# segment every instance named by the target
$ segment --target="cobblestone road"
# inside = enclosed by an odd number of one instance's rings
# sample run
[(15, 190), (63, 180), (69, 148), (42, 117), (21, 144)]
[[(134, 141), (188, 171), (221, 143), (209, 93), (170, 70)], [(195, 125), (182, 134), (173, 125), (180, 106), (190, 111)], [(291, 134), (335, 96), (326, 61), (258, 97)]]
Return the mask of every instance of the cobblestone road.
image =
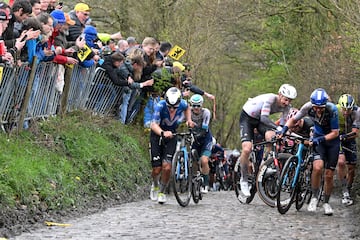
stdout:
[(359, 231), (359, 217), (354, 218), (354, 206), (344, 207), (340, 205), (340, 199), (332, 198), (330, 202), (336, 212), (331, 217), (323, 215), (323, 210), (321, 206), (316, 213), (311, 214), (306, 211), (306, 205), (298, 212), (292, 207), (286, 215), (280, 215), (275, 208), (271, 208), (266, 205), (256, 196), (255, 200), (249, 205), (243, 205), (238, 202), (233, 191), (213, 192), (206, 195), (202, 201), (196, 206), (192, 201), (187, 208), (180, 207), (173, 196), (168, 196), (168, 202), (163, 206), (149, 200), (124, 204), (97, 214), (65, 222), (72, 225), (65, 227), (42, 227), (31, 232), (23, 234), (13, 239), (22, 240), (53, 240), (57, 239), (66, 240), (70, 239), (81, 240), (138, 239), (278, 239), (304, 239), (308, 240), (331, 239), (360, 239)]

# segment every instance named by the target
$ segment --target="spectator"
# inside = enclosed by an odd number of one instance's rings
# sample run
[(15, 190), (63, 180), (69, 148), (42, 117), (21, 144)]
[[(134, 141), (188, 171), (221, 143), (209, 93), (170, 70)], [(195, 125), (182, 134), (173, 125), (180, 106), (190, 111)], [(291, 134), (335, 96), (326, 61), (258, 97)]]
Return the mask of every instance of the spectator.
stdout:
[(118, 41), (117, 47), (117, 51), (121, 53), (125, 56), (127, 54), (125, 54), (127, 49), (129, 48), (128, 42), (125, 40), (122, 39)]
[(50, 0), (40, 0), (41, 10), (43, 12), (47, 12), (48, 7), (50, 3)]
[(29, 16), (32, 12), (32, 8), (30, 3), (26, 0), (18, 0), (14, 2), (12, 9), (12, 17), (9, 21), (8, 26), (3, 34), (3, 37), (5, 40), (6, 47), (9, 49), (14, 47), (15, 46), (17, 50), (20, 50), (25, 44), (23, 37), (27, 34), (29, 39), (30, 38), (34, 38), (34, 37), (30, 31), (21, 34), (22, 25), (22, 21), (29, 17)]
[(80, 36), (83, 31), (86, 22), (89, 18), (90, 14), (90, 8), (87, 4), (83, 3), (79, 3), (75, 5), (74, 10), (69, 13), (71, 19), (75, 21), (75, 24), (69, 27), (69, 35), (67, 36), (67, 40), (70, 41), (74, 41)]
[(167, 42), (162, 42), (160, 45), (159, 51), (156, 52), (156, 58), (159, 60), (164, 60), (165, 56), (166, 58), (167, 56), (170, 51), (172, 47), (171, 43)]
[[(65, 20), (65, 24), (62, 24), (58, 34), (54, 39), (54, 43), (53, 43), (56, 49), (56, 50), (59, 54), (56, 55), (53, 61), (59, 64), (58, 76), (56, 81), (55, 88), (61, 93), (63, 92), (64, 82), (65, 68), (63, 64), (77, 64), (78, 60), (77, 59), (73, 57), (74, 51), (75, 53), (76, 46), (74, 46), (74, 42), (69, 42), (65, 39), (68, 33), (69, 26), (73, 25), (76, 23), (70, 17), (67, 13), (64, 13)], [(83, 44), (84, 46), (85, 42), (83, 39)], [(61, 11), (59, 10), (54, 10), (57, 11)]]
[(37, 16), (42, 12), (41, 9), (41, 7), (40, 0), (29, 0), (30, 3), (32, 7), (32, 13), (31, 15), (36, 17)]
[(138, 45), (137, 41), (135, 37), (131, 37), (131, 36), (126, 39), (126, 40), (128, 43), (129, 48), (136, 47)]
[[(11, 13), (10, 6), (5, 3), (0, 3), (0, 38), (2, 41), (2, 36), (4, 31), (5, 31), (12, 16)], [(5, 42), (4, 44), (4, 48), (1, 49), (0, 62), (1, 63), (8, 63), (12, 64), (14, 60), (13, 57), (10, 52), (7, 51), (5, 47)]]

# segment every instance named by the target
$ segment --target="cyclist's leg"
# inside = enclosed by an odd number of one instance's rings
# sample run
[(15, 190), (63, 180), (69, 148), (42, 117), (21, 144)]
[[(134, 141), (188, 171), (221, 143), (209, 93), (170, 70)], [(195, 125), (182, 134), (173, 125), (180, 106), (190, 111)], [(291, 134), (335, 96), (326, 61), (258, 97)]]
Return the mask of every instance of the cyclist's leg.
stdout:
[(160, 186), (160, 193), (164, 193), (167, 186), (170, 178), (171, 172), (172, 159), (175, 152), (176, 148), (177, 141), (176, 138), (171, 138), (169, 139), (165, 139), (165, 145), (162, 145), (163, 149), (162, 164)]
[(355, 140), (354, 140), (350, 142), (347, 147), (348, 147), (350, 151), (346, 151), (345, 153), (346, 157), (347, 171), (348, 169), (347, 174), (346, 179), (347, 177), (347, 190), (350, 192), (353, 182), (354, 182), (355, 174), (357, 159), (357, 145)]
[(346, 158), (345, 154), (343, 150), (342, 149), (339, 153), (337, 167), (337, 173), (338, 179), (342, 189), (342, 191), (343, 193), (346, 189), (347, 182), (346, 175), (347, 172), (346, 167)]
[(155, 133), (151, 131), (150, 136), (150, 145), (151, 159), (152, 173), (151, 171), (152, 183), (150, 193), (150, 198), (155, 201), (157, 200), (157, 196), (160, 189), (159, 184), (160, 175), (162, 166), (161, 154), (162, 156), (161, 149), (161, 145), (159, 144), (160, 136), (156, 135)]
[(207, 192), (209, 188), (209, 174), (210, 170), (209, 163), (209, 157), (211, 156), (212, 144), (212, 136), (210, 132), (208, 132), (205, 137), (202, 144), (201, 149), (201, 155), (200, 159), (201, 167), (201, 172), (203, 176), (204, 180), (204, 192)]

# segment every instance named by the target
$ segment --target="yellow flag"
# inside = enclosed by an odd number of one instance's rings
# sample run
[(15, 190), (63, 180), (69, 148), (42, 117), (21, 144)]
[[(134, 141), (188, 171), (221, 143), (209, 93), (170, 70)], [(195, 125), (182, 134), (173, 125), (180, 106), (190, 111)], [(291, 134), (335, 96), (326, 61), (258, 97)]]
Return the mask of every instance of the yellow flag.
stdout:
[(177, 45), (175, 45), (170, 51), (168, 55), (170, 57), (174, 59), (174, 60), (178, 60), (184, 55), (186, 51)]

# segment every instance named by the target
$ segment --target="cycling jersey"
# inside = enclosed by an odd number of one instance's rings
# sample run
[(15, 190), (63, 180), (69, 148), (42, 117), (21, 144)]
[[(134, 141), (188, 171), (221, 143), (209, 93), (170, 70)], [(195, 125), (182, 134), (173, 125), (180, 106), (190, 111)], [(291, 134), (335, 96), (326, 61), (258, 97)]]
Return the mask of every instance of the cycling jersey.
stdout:
[(319, 117), (317, 116), (315, 111), (312, 106), (312, 102), (308, 102), (303, 105), (299, 111), (294, 117), (294, 118), (297, 122), (299, 120), (306, 115), (308, 115), (314, 123), (314, 136), (323, 136), (329, 133), (333, 130), (339, 130), (338, 111), (336, 107), (333, 103), (329, 102), (326, 104), (324, 113)]
[[(293, 118), (297, 121), (306, 115), (307, 115), (313, 120), (314, 124), (314, 137), (324, 136), (334, 130), (339, 130), (338, 111), (336, 105), (328, 101), (323, 112), (319, 118), (315, 111), (311, 102), (308, 102), (303, 105), (299, 111)], [(325, 169), (335, 170), (337, 164), (339, 151), (340, 147), (340, 141), (338, 137), (331, 140), (325, 141), (316, 146), (315, 149), (314, 160), (323, 160), (325, 165)]]
[(283, 113), (280, 119), (280, 125), (285, 125), (286, 117), (291, 107), (290, 105), (283, 107), (279, 106), (277, 102), (278, 100), (278, 95), (271, 93), (259, 95), (253, 98), (249, 98), (247, 102), (244, 104), (243, 109), (247, 115), (251, 117), (259, 120), (263, 123), (273, 128), (277, 127), (275, 123), (269, 119), (269, 116), (274, 113), (282, 112)]
[(192, 146), (192, 149), (196, 149), (200, 156), (205, 156), (210, 157), (211, 153), (212, 145), (212, 135), (209, 129), (209, 127), (211, 115), (210, 111), (206, 108), (202, 108), (200, 112), (196, 113), (192, 110), (191, 116), (192, 120), (195, 124), (194, 131), (196, 138)]
[(352, 113), (346, 116), (343, 114), (342, 113), (341, 106), (338, 104), (336, 105), (339, 113), (339, 119), (340, 133), (343, 134), (349, 133), (352, 132), (352, 128), (356, 128), (359, 129), (360, 127), (360, 108), (357, 106), (353, 107)]
[(175, 115), (173, 119), (170, 119), (170, 114), (165, 100), (160, 101), (156, 104), (152, 118), (152, 122), (159, 124), (160, 128), (164, 131), (170, 131), (175, 132), (178, 126), (182, 121), (184, 119), (183, 112), (187, 109), (188, 105), (186, 101), (187, 100), (181, 99), (181, 101), (176, 111)]

